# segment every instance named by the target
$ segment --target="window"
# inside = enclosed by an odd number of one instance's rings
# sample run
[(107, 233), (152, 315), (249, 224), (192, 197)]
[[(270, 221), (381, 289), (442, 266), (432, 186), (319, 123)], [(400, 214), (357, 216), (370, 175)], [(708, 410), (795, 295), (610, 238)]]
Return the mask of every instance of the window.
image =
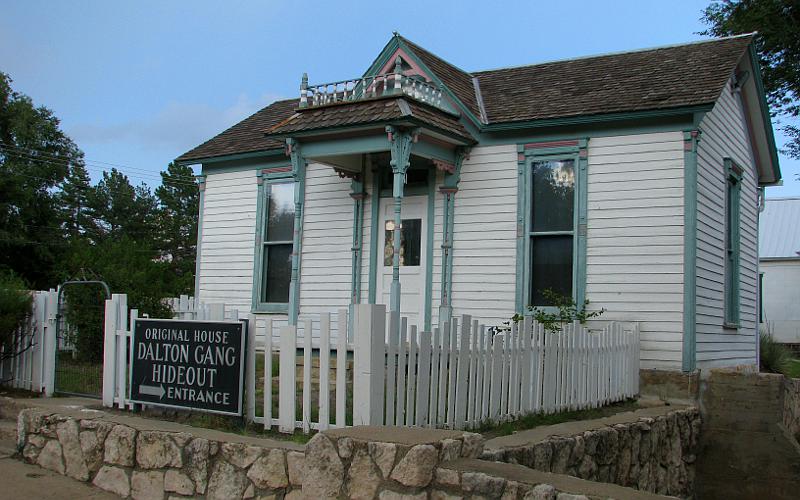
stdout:
[[(403, 219), (401, 223), (400, 232), (401, 236), (400, 241), (400, 266), (419, 266), (421, 253), (421, 219)], [(385, 226), (384, 266), (391, 267), (393, 263), (394, 222), (387, 220)]]
[(260, 304), (289, 304), (289, 287), (291, 276), (291, 257), (293, 245), (294, 221), (295, 216), (294, 183), (283, 181), (264, 184), (265, 208), (263, 220), (261, 244), (261, 280), (258, 298)]
[(725, 326), (732, 327), (737, 327), (739, 322), (739, 289), (740, 275), (739, 262), (740, 230), (739, 223), (741, 179), (743, 170), (730, 159), (725, 158), (726, 182), (725, 211), (725, 242), (724, 313)]
[(535, 160), (531, 162), (531, 175), (529, 229), (530, 287), (528, 299), (529, 305), (542, 306), (552, 305), (545, 296), (545, 291), (549, 290), (565, 296), (573, 296), (573, 274), (575, 227), (575, 159), (558, 159), (554, 160)]

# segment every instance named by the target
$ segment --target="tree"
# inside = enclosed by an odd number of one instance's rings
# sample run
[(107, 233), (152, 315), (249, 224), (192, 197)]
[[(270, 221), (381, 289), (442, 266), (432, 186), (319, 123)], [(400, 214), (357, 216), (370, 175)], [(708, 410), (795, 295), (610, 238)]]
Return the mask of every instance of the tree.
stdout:
[(89, 196), (91, 189), (89, 174), (82, 164), (72, 164), (58, 194), (58, 200), (65, 232), (71, 240), (83, 236), (86, 230), (91, 228), (91, 222), (87, 213)]
[[(800, 114), (800, 0), (719, 0), (711, 3), (704, 12), (702, 21), (711, 27), (700, 34), (716, 36), (727, 36), (758, 31), (755, 42), (767, 97), (773, 116), (782, 116), (790, 120), (796, 119)], [(790, 123), (784, 126), (782, 130), (789, 136), (790, 142), (785, 145), (786, 151), (791, 157), (800, 159), (800, 128)]]
[(88, 199), (89, 213), (92, 219), (93, 227), (91, 236), (95, 242), (106, 238), (119, 239), (126, 237), (132, 240), (146, 241), (154, 245), (156, 234), (156, 223), (157, 201), (148, 188), (143, 184), (135, 187), (131, 185), (127, 176), (115, 168), (108, 172), (103, 172), (103, 177), (89, 194)]
[(10, 77), (0, 71), (0, 269), (11, 270), (35, 288), (51, 287), (56, 262), (64, 250), (63, 230), (60, 222), (61, 218), (55, 189), (67, 176), (71, 165), (83, 165), (83, 154), (73, 142), (60, 130), (59, 121), (48, 108), (35, 106), (30, 98), (13, 90)]
[(196, 247), (198, 224), (199, 200), (198, 188), (191, 180), (194, 174), (190, 167), (173, 163), (169, 164), (166, 172), (161, 172), (162, 184), (154, 191), (159, 202), (158, 222), (159, 246), (163, 257), (170, 262), (170, 267), (178, 279), (179, 293), (190, 293), (193, 288), (196, 256)]

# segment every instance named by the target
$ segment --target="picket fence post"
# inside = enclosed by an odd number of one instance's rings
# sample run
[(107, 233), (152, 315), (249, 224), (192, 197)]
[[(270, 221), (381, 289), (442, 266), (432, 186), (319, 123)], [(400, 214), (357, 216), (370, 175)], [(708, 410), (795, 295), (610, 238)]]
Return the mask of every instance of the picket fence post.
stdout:
[(386, 305), (358, 304), (353, 307), (354, 314), (353, 326), (355, 350), (354, 354), (353, 425), (383, 425), (384, 391), (384, 362)]

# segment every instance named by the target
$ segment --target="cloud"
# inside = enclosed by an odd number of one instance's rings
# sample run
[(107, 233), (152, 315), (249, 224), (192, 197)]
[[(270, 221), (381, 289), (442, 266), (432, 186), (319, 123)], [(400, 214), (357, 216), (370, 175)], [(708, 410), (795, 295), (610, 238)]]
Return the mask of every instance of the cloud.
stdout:
[(242, 93), (234, 103), (225, 108), (217, 108), (206, 104), (174, 102), (167, 103), (160, 111), (144, 119), (106, 125), (92, 124), (79, 124), (71, 127), (67, 132), (79, 145), (83, 143), (103, 144), (120, 142), (152, 148), (165, 148), (183, 151), (195, 146), (210, 138), (272, 102), (283, 97), (276, 94), (266, 94), (254, 99)]

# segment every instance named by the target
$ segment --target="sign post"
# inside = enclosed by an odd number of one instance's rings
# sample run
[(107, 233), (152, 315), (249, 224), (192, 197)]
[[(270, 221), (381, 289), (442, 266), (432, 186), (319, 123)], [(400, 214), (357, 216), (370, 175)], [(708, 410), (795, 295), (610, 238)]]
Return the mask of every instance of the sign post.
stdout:
[(138, 403), (175, 408), (193, 409), (220, 414), (243, 416), (243, 383), (245, 364), (246, 327), (244, 322), (216, 322), (181, 320), (137, 319), (133, 328), (132, 363), (130, 372), (131, 401)]

